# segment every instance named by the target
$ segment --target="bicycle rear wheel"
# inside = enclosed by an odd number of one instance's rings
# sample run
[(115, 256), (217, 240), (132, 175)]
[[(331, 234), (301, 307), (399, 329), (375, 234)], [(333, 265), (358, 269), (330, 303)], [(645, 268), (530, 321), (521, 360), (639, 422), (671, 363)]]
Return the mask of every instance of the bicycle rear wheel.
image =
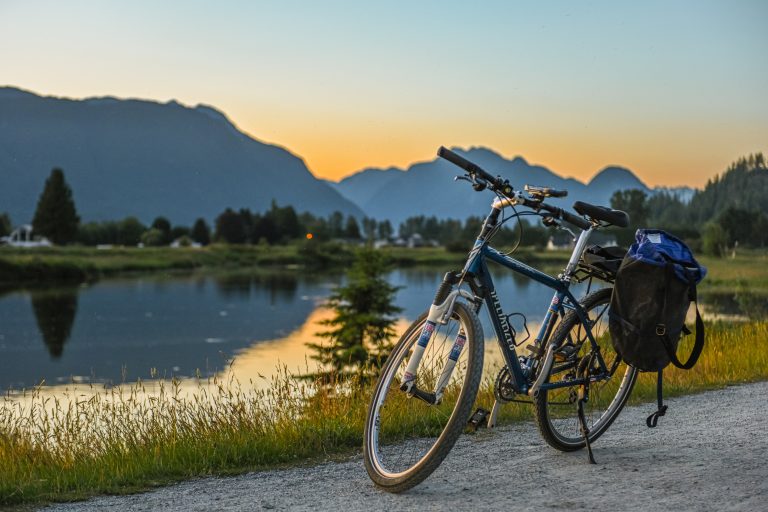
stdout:
[(422, 391), (433, 392), (454, 347), (455, 340), (460, 333), (466, 338), (455, 365), (451, 378), (439, 403), (432, 405), (416, 397), (411, 397), (400, 388), (408, 363), (426, 323), (427, 313), (422, 314), (403, 335), (386, 362), (376, 386), (368, 411), (364, 435), (364, 458), (366, 469), (374, 483), (388, 492), (402, 492), (420, 483), (436, 469), (454, 445), (470, 417), (481, 379), (483, 362), (483, 333), (478, 317), (466, 304), (456, 302), (452, 317), (446, 325), (437, 324), (421, 360), (416, 377), (416, 386)]
[[(589, 400), (584, 406), (585, 417), (591, 443), (604, 433), (621, 411), (630, 395), (637, 376), (637, 370), (623, 362), (612, 346), (608, 325), (608, 313), (612, 288), (605, 288), (590, 294), (581, 303), (587, 312), (593, 334), (600, 348), (600, 352), (611, 375), (609, 379), (591, 383), (589, 389)], [(550, 446), (562, 451), (572, 451), (584, 448), (585, 442), (581, 430), (577, 412), (578, 386), (567, 386), (560, 388), (540, 391), (534, 401), (536, 421), (541, 435)], [(547, 382), (564, 382), (575, 379), (580, 368), (583, 372), (593, 352), (584, 327), (575, 312), (571, 311), (565, 317), (553, 335), (552, 342), (559, 344), (569, 344), (576, 348), (564, 361), (554, 363)]]

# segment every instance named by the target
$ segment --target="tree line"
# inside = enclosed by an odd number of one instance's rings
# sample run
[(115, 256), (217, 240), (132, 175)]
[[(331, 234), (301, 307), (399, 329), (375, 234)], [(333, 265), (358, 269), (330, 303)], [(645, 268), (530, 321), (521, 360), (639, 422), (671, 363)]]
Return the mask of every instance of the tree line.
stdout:
[(721, 256), (734, 247), (768, 247), (768, 172), (768, 167), (762, 154), (758, 153), (739, 159), (730, 165), (724, 173), (709, 180), (703, 190), (698, 190), (687, 204), (672, 194), (660, 193), (650, 196), (640, 190), (616, 191), (611, 200), (611, 206), (629, 213), (631, 221), (630, 229), (613, 229), (620, 244), (627, 245), (633, 241), (635, 229), (639, 227), (652, 227), (666, 230), (686, 240), (694, 250), (700, 250), (710, 255)]
[[(326, 217), (316, 216), (307, 212), (299, 213), (291, 206), (279, 206), (274, 200), (265, 212), (254, 212), (246, 208), (235, 210), (229, 207), (217, 216), (212, 227), (201, 217), (192, 226), (174, 225), (165, 217), (157, 217), (148, 227), (135, 217), (114, 221), (80, 223), (72, 193), (62, 170), (52, 169), (38, 202), (33, 221), (34, 231), (60, 245), (68, 243), (163, 246), (179, 240), (182, 245), (194, 242), (203, 245), (218, 242), (232, 244), (282, 244), (306, 238), (324, 241), (341, 239), (354, 242), (391, 239), (396, 236), (407, 239), (417, 234), (451, 250), (464, 251), (472, 244), (482, 222), (482, 217), (471, 217), (463, 221), (426, 216), (411, 217), (399, 224), (397, 234), (389, 220), (379, 221), (365, 216), (361, 221), (337, 211)], [(686, 240), (694, 249), (718, 256), (737, 246), (765, 247), (768, 243), (768, 171), (764, 155), (758, 153), (736, 160), (724, 173), (709, 180), (703, 190), (698, 190), (687, 204), (671, 193), (648, 194), (641, 190), (616, 190), (611, 199), (611, 207), (626, 211), (632, 220), (629, 229), (610, 228), (619, 245), (632, 244), (636, 228), (649, 227), (664, 229)], [(495, 236), (494, 243), (504, 247), (519, 241), (526, 246), (545, 246), (553, 230), (536, 223), (523, 222), (521, 232), (515, 222), (504, 225)], [(8, 235), (12, 227), (11, 220), (6, 213), (0, 215), (0, 236)]]

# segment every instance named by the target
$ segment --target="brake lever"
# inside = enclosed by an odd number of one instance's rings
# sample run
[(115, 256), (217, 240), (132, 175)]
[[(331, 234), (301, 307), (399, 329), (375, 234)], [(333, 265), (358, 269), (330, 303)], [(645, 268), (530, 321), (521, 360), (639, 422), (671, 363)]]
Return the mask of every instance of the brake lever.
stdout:
[(475, 175), (471, 174), (459, 176), (454, 177), (454, 181), (459, 181), (459, 180), (471, 182), (472, 186), (475, 191), (481, 191), (487, 188), (487, 183), (483, 180), (478, 179)]

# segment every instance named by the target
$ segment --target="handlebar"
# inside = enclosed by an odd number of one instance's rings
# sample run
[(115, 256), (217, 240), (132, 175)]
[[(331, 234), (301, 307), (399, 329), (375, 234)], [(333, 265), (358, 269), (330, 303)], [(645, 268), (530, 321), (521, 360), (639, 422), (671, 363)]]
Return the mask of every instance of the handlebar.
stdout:
[(542, 202), (538, 201), (534, 201), (526, 198), (518, 198), (517, 201), (527, 207), (537, 210), (544, 210), (550, 213), (555, 219), (559, 219), (569, 223), (583, 230), (589, 229), (591, 227), (591, 223), (582, 217), (571, 213), (565, 209)]
[(442, 146), (438, 150), (438, 156), (446, 160), (463, 169), (470, 174), (479, 176), (483, 180), (488, 182), (494, 188), (502, 184), (504, 182), (499, 178), (495, 177), (490, 174), (477, 165), (469, 161), (452, 151)]
[[(544, 210), (552, 214), (554, 218), (560, 219), (573, 225), (583, 230), (591, 228), (591, 223), (580, 216), (571, 213), (561, 208), (547, 204), (541, 201), (535, 201), (524, 197), (520, 194), (515, 192), (508, 182), (500, 177), (495, 177), (478, 166), (445, 147), (441, 146), (437, 152), (438, 156), (454, 164), (463, 169), (472, 176), (476, 178), (478, 177), (487, 183), (491, 189), (499, 192), (511, 200), (537, 211)], [(553, 194), (554, 197), (562, 197), (559, 190), (557, 195)]]

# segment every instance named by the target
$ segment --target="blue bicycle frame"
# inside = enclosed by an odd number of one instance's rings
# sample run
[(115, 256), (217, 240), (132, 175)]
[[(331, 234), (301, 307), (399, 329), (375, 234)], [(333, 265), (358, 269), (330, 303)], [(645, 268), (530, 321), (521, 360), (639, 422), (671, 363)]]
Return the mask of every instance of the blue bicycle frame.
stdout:
[[(593, 382), (607, 378), (608, 370), (598, 348), (597, 342), (592, 333), (591, 326), (587, 313), (570, 291), (571, 279), (593, 230), (591, 228), (581, 232), (569, 262), (561, 276), (554, 277), (538, 270), (496, 250), (488, 245), (484, 232), (476, 241), (462, 272), (462, 280), (470, 285), (475, 296), (487, 305), (494, 330), (503, 356), (512, 378), (512, 386), (517, 393), (528, 394), (533, 389), (551, 389), (582, 384), (588, 380)], [(531, 348), (535, 356), (518, 357), (515, 341), (508, 320), (501, 307), (491, 275), (486, 264), (487, 259), (551, 288), (555, 291), (541, 326)], [(579, 318), (595, 354), (600, 370), (599, 374), (579, 379), (545, 384), (546, 375), (540, 375), (535, 384), (529, 379), (542, 354), (548, 350), (553, 351), (558, 347), (549, 347), (547, 343), (559, 316), (564, 314), (566, 310), (573, 310)], [(481, 308), (482, 302), (477, 302), (477, 309)], [(565, 371), (564, 367), (558, 371)]]

